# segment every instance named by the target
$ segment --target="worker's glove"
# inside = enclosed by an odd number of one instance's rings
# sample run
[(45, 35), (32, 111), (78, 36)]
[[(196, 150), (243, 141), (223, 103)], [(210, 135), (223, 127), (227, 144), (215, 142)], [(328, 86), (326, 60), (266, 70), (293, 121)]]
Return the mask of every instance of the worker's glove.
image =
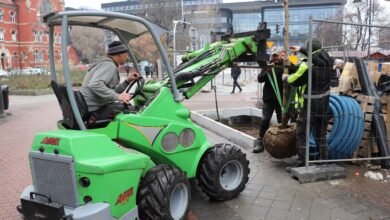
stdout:
[(288, 78), (289, 75), (287, 74), (283, 74), (282, 76), (282, 80), (283, 82), (287, 82)]

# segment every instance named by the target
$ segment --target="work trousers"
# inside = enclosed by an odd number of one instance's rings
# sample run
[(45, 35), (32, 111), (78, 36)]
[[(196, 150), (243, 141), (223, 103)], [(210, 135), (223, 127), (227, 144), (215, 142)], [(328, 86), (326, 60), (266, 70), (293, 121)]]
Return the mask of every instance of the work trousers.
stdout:
[[(321, 98), (312, 99), (311, 102), (310, 127), (310, 131), (313, 132), (317, 152), (319, 152), (320, 157), (318, 158), (324, 160), (328, 159), (328, 149), (326, 137), (329, 114), (329, 94)], [(302, 110), (299, 114), (297, 121), (297, 140), (298, 160), (305, 161), (306, 149), (306, 136), (307, 114), (307, 98), (304, 101), (304, 106)]]
[(281, 123), (282, 115), (281, 108), (279, 104), (276, 100), (266, 100), (268, 101), (263, 101), (262, 112), (262, 119), (260, 124), (259, 133), (259, 138), (257, 139), (262, 140), (263, 138), (265, 133), (269, 127), (271, 119), (275, 110), (277, 118), (278, 123)]
[(242, 90), (237, 81), (239, 79), (237, 78), (233, 78), (233, 88), (232, 93), (236, 92), (235, 91), (236, 85), (237, 87), (240, 91)]
[[(114, 102), (105, 105), (97, 110), (88, 113), (92, 116), (97, 120), (101, 120), (112, 119), (119, 113), (124, 112), (125, 108), (123, 103), (118, 102)], [(129, 111), (134, 111), (135, 107), (129, 104), (128, 106), (129, 110), (128, 108)]]

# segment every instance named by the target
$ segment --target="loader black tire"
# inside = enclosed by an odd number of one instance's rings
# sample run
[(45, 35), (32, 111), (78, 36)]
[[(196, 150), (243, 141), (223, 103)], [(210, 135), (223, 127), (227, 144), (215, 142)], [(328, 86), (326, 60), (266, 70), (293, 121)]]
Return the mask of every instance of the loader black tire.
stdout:
[(154, 167), (148, 171), (146, 175), (142, 178), (138, 192), (137, 201), (140, 219), (145, 220), (155, 220), (160, 219), (169, 220), (184, 219), (189, 211), (191, 192), (189, 181), (184, 173), (174, 166), (165, 164), (161, 164)]
[(228, 144), (216, 144), (211, 149), (206, 152), (201, 161), (198, 168), (197, 175), (198, 183), (200, 187), (212, 200), (223, 201), (237, 197), (245, 188), (245, 186), (249, 179), (249, 175), (250, 171), (249, 166), (249, 162), (246, 158), (246, 155), (238, 147)]

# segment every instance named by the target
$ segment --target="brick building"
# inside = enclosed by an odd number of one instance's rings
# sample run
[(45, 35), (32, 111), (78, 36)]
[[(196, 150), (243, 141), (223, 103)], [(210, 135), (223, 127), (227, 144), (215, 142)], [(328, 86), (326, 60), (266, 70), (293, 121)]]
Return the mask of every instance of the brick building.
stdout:
[[(22, 69), (30, 67), (38, 67), (49, 68), (49, 63), (48, 54), (49, 56), (48, 45), (49, 37), (48, 32), (48, 28), (45, 24), (41, 22), (42, 16), (49, 12), (56, 11), (60, 11), (64, 10), (64, 0), (0, 0), (0, 69), (11, 70), (18, 69)], [(61, 38), (60, 29), (58, 28), (55, 32), (55, 43), (54, 47), (55, 55), (57, 61), (61, 61), (61, 51), (60, 44)], [(74, 54), (74, 50), (71, 50)]]

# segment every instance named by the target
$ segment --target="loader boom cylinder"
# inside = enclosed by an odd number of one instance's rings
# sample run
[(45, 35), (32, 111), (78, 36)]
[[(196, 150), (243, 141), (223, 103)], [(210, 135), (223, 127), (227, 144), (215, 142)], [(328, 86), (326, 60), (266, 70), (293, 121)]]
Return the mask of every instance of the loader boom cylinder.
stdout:
[(266, 23), (261, 23), (256, 31), (241, 33), (234, 35), (227, 35), (223, 37), (224, 40), (207, 45), (203, 48), (199, 50), (185, 54), (182, 59), (183, 63), (176, 68), (174, 72), (178, 89), (184, 89), (183, 95), (188, 99), (190, 98), (200, 90), (226, 67), (230, 67), (234, 61), (243, 62), (257, 62), (261, 66), (265, 66), (268, 59), (266, 52), (266, 41), (270, 36), (270, 30), (266, 28)]

